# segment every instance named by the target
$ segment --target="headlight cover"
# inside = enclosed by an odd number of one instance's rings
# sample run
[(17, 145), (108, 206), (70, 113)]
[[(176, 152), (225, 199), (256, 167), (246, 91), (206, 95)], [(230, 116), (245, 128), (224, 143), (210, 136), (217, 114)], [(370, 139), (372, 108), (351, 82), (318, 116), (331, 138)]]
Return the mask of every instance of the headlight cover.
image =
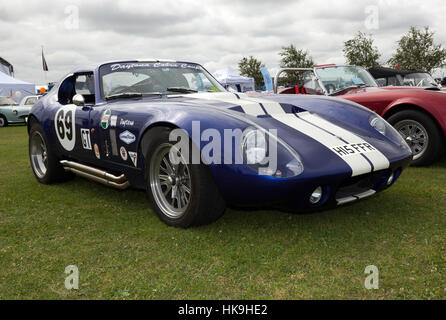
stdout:
[(290, 147), (284, 142), (277, 138), (277, 134), (272, 133), (257, 127), (249, 127), (244, 130), (240, 143), (241, 153), (243, 160), (251, 169), (256, 170), (259, 174), (279, 178), (291, 178), (300, 175), (304, 169), (300, 156)]
[(400, 148), (405, 149), (411, 151), (410, 147), (408, 145), (404, 139), (398, 132), (397, 130), (381, 117), (379, 115), (375, 114), (371, 116), (369, 120), (370, 124), (373, 128), (399, 146)]

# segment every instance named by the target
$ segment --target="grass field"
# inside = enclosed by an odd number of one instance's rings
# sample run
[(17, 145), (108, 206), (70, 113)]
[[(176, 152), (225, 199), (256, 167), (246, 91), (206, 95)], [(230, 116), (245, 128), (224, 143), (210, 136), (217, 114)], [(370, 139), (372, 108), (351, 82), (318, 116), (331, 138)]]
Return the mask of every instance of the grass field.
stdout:
[[(144, 192), (135, 190), (119, 191), (79, 178), (64, 184), (47, 186), (39, 184), (33, 176), (28, 159), (26, 127), (0, 128), (0, 299), (61, 299), (303, 299), (446, 299), (446, 158), (431, 168), (409, 168), (394, 187), (372, 198), (344, 207), (316, 214), (294, 215), (273, 211), (242, 211), (228, 210), (220, 220), (209, 226), (185, 230), (168, 227), (158, 220), (149, 205)], [(364, 268), (375, 264), (379, 269), (379, 290), (364, 289)], [(65, 268), (68, 264), (79, 267), (79, 290), (65, 290)]]

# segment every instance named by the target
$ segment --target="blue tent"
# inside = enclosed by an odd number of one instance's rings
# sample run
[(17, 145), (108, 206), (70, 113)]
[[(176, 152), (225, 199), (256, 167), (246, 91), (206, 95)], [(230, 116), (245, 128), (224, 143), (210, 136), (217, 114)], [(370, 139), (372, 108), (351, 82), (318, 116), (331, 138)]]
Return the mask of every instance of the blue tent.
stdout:
[(13, 78), (6, 74), (0, 71), (0, 96), (5, 96), (10, 97), (12, 94), (12, 97), (18, 104), (24, 96), (35, 95), (35, 85)]

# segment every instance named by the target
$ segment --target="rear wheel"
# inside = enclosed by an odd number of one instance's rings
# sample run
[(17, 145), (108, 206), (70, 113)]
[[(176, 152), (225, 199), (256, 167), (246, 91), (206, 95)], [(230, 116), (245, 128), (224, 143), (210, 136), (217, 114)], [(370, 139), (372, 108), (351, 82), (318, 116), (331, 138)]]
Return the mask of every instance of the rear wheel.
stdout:
[(162, 221), (169, 225), (184, 228), (211, 223), (216, 220), (224, 213), (225, 205), (208, 167), (203, 164), (193, 164), (169, 140), (170, 128), (158, 127), (150, 131), (151, 140), (146, 151), (146, 166), (147, 192), (155, 212)]
[(60, 164), (58, 159), (55, 155), (50, 144), (48, 142), (42, 127), (36, 122), (31, 125), (29, 136), (29, 156), (31, 164), (31, 167), (35, 176), (40, 183), (49, 184), (66, 180), (74, 176), (70, 173), (65, 171)]
[(444, 137), (434, 121), (427, 115), (419, 111), (413, 110), (405, 110), (392, 115), (388, 120), (402, 136), (411, 148), (413, 153), (413, 160), (412, 165), (417, 166), (424, 166), (429, 165), (436, 161), (441, 156), (444, 151)]
[(1, 115), (0, 116), (0, 127), (6, 127), (8, 124), (8, 122), (5, 116)]

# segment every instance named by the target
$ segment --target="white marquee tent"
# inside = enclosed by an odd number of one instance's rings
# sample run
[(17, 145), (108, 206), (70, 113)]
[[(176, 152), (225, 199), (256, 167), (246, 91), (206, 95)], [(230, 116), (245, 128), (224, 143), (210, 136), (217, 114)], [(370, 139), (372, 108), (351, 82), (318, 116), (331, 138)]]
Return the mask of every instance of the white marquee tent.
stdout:
[(231, 88), (237, 91), (242, 92), (251, 91), (255, 91), (255, 83), (253, 78), (241, 76), (234, 71), (230, 66), (226, 68), (221, 70), (216, 71), (213, 75), (220, 83), (228, 89)]
[(19, 103), (23, 97), (31, 95), (35, 95), (35, 85), (13, 78), (6, 74), (0, 71), (0, 96), (5, 96), (10, 97), (11, 95), (14, 100)]

